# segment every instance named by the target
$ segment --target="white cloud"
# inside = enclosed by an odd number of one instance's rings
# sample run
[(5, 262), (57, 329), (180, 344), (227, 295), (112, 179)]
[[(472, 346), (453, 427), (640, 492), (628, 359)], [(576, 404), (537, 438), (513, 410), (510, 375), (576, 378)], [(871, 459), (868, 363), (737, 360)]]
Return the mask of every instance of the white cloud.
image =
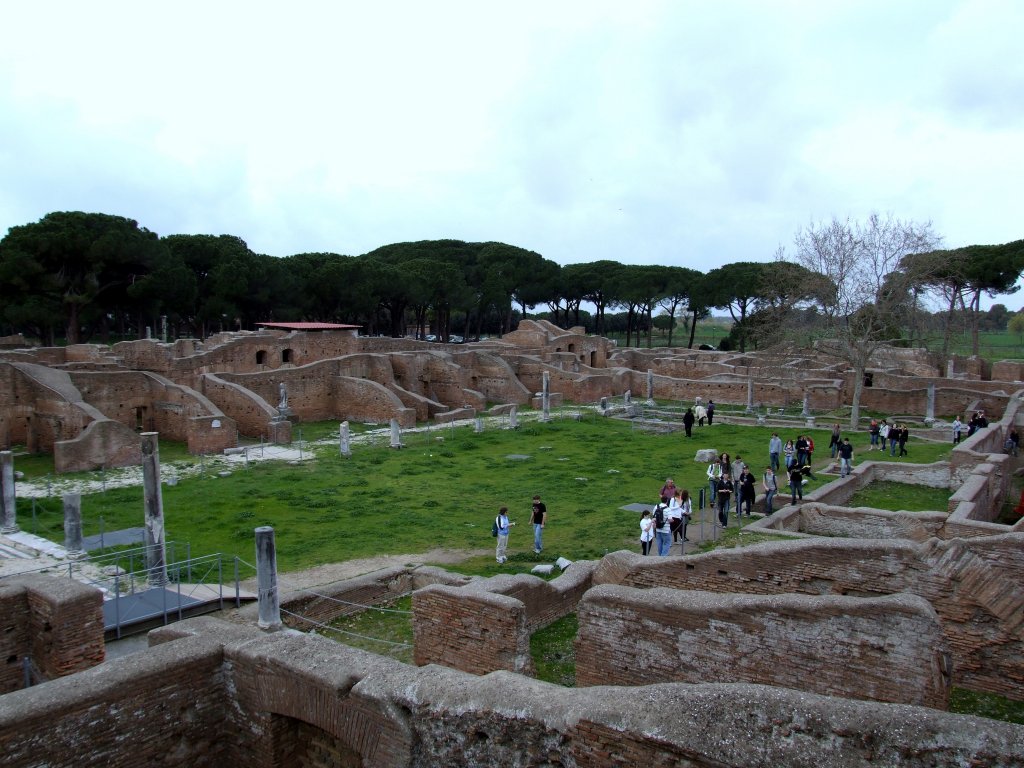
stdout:
[(442, 237), (513, 242), (563, 263), (603, 258), (635, 263), (676, 263), (705, 270), (736, 259), (766, 259), (809, 220), (890, 211), (904, 218), (931, 219), (950, 245), (1019, 239), (1015, 184), (1024, 170), (1024, 64), (1018, 52), (1024, 7), (1013, 0), (774, 2), (525, 2), (512, 5), (410, 1), (367, 4), (232, 2), (171, 4), (48, 2), (13, 6), (4, 13), (8, 34), (0, 62), (0, 231), (56, 210), (81, 209), (128, 215), (159, 233), (236, 233), (258, 251), (280, 255), (320, 249), (356, 254), (394, 241)]

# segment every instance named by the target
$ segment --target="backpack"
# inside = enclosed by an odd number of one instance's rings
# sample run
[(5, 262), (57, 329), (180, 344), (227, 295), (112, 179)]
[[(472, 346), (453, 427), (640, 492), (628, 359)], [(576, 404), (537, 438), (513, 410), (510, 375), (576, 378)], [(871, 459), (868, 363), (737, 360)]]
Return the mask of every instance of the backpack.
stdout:
[(492, 531), (491, 533), (492, 537), (497, 537), (499, 532), (498, 518), (496, 517), (492, 524)]
[(660, 529), (664, 526), (665, 522), (665, 515), (664, 513), (665, 509), (662, 504), (658, 504), (655, 508), (654, 513), (656, 528)]

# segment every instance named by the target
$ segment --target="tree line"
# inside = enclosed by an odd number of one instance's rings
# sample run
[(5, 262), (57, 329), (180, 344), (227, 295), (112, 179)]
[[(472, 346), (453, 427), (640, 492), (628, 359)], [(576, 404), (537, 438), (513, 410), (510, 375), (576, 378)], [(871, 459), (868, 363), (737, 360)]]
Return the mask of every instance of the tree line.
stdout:
[[(12, 227), (0, 243), (0, 293), (3, 333), (22, 333), (46, 344), (139, 337), (166, 317), (174, 336), (204, 337), (224, 329), (254, 329), (257, 322), (324, 321), (361, 325), (367, 334), (422, 335), (428, 327), (443, 341), (458, 333), (467, 338), (508, 332), (532, 308), (545, 307), (553, 321), (564, 327), (586, 323), (593, 332), (604, 334), (609, 313), (625, 314), (626, 345), (650, 343), (656, 316), (666, 317), (670, 346), (677, 319), (685, 319), (689, 335), (676, 343), (692, 346), (697, 323), (716, 309), (728, 311), (735, 322), (730, 341), (740, 350), (785, 342), (796, 328), (807, 327), (864, 338), (891, 340), (913, 332), (913, 312), (929, 296), (940, 296), (948, 313), (978, 314), (981, 293), (1011, 293), (1024, 265), (1024, 242), (941, 251), (929, 226), (876, 215), (865, 222), (834, 221), (810, 225), (796, 234), (792, 259), (780, 248), (771, 261), (737, 261), (704, 272), (684, 267), (626, 264), (605, 260), (563, 266), (535, 252), (506, 243), (441, 240), (389, 244), (360, 255), (302, 253), (280, 257), (254, 253), (240, 237), (229, 235), (157, 235), (130, 219), (101, 213), (54, 212), (33, 223)], [(590, 318), (583, 305), (595, 308)]]

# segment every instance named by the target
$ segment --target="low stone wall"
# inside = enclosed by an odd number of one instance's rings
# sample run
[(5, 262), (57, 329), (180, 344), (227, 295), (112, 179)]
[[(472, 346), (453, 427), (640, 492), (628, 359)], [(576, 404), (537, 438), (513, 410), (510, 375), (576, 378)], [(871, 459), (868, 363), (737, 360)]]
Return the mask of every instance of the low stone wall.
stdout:
[(285, 632), (265, 635), (211, 619), (197, 619), (157, 631), (169, 641), (78, 675), (5, 696), (0, 703), (0, 735), (6, 768), (34, 768), (40, 765), (134, 765), (247, 767), (358, 765), (397, 768), (431, 765), (466, 766), (532, 766), (685, 765), (713, 768), (825, 766), (856, 768), (896, 765), (906, 768), (948, 768), (1022, 765), (1024, 727), (913, 706), (855, 701), (749, 684), (664, 685), (565, 689), (504, 671), (480, 677), (437, 666), (414, 668), (317, 637)]
[(436, 663), (477, 674), (503, 669), (533, 674), (533, 664), (529, 651), (529, 640), (532, 633), (575, 611), (579, 601), (590, 586), (596, 562), (576, 562), (551, 582), (529, 575), (499, 576), (471, 582), (461, 587), (438, 585), (419, 589), (413, 594), (414, 660), (417, 665)]
[(104, 661), (104, 629), (101, 592), (68, 578), (39, 574), (0, 578), (0, 658), (5, 659), (0, 676), (0, 693), (16, 690), (24, 686), (22, 661), (26, 656), (31, 660), (36, 672), (47, 680), (75, 673)]
[(1024, 594), (1018, 589), (1024, 578), (1024, 565), (1020, 559), (999, 554), (1014, 546), (1024, 547), (1024, 533), (1011, 533), (998, 536), (948, 541), (932, 539), (922, 545), (906, 540), (805, 539), (761, 544), (744, 548), (676, 558), (659, 558), (656, 563), (630, 552), (615, 552), (603, 559), (594, 574), (594, 584), (616, 584), (641, 588), (661, 587), (729, 593), (839, 595), (871, 597), (907, 592), (926, 598), (940, 617), (944, 636), (953, 654), (953, 683), (975, 690), (991, 692), (1024, 701), (1024, 660), (1016, 650), (1024, 638)]
[(924, 598), (907, 594), (882, 598), (814, 597), (799, 595), (731, 595), (655, 588), (646, 590), (604, 584), (590, 590), (578, 607), (579, 632), (576, 643), (576, 685), (647, 685), (662, 682), (744, 682), (780, 686), (819, 694), (918, 705), (947, 709), (949, 694), (949, 656), (935, 611)]

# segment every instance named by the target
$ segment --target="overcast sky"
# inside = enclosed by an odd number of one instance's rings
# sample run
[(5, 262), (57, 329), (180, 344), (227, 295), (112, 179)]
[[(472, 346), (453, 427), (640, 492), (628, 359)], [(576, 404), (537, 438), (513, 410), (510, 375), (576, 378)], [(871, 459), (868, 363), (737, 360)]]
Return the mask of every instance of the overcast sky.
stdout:
[(862, 219), (873, 211), (932, 223), (947, 247), (1022, 239), (1024, 159), (1024, 3), (1019, 0), (751, 1), (426, 2), (45, 2), (5, 3), (0, 54), (0, 234), (56, 210), (84, 210), (127, 216), (161, 235), (185, 233), (234, 234), (257, 252), (279, 256), (316, 250), (357, 255), (387, 243), (438, 238), (507, 241), (563, 264), (596, 260), (688, 266), (704, 271), (736, 260), (768, 260), (800, 227), (835, 216)]

